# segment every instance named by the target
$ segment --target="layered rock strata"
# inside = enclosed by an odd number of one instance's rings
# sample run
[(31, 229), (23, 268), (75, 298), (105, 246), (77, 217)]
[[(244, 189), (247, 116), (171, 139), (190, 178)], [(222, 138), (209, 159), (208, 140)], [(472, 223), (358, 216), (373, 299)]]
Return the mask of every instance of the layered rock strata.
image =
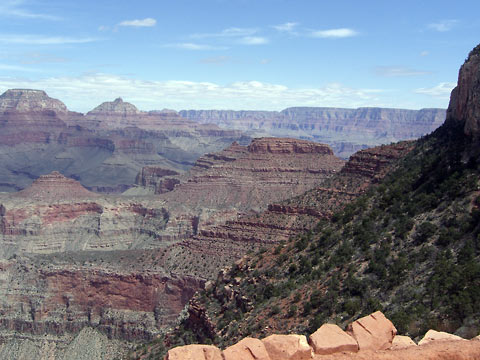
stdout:
[[(0, 98), (0, 162), (3, 166), (0, 170), (0, 191), (15, 191), (25, 188), (40, 175), (56, 170), (80, 181), (83, 185), (93, 189), (113, 192), (133, 186), (137, 174), (144, 166), (157, 166), (177, 172), (183, 172), (193, 165), (196, 159), (206, 152), (218, 151), (227, 146), (234, 140), (249, 141), (240, 132), (232, 130), (223, 130), (214, 125), (202, 125), (183, 118), (171, 111), (149, 113), (140, 111), (133, 105), (119, 99), (110, 103), (104, 103), (86, 115), (69, 111), (61, 101), (49, 97), (44, 91), (23, 89), (7, 90)], [(168, 183), (165, 188), (172, 187)]]
[(381, 144), (416, 138), (431, 132), (441, 125), (445, 119), (445, 109), (427, 109), (415, 110), (372, 108), (344, 109), (338, 108), (294, 107), (285, 109), (280, 112), (270, 111), (230, 111), (208, 110), (184, 110), (179, 113), (186, 118), (202, 123), (211, 123), (225, 128), (249, 131), (256, 135), (287, 136), (310, 139), (329, 144), (338, 156), (347, 157), (360, 149)]

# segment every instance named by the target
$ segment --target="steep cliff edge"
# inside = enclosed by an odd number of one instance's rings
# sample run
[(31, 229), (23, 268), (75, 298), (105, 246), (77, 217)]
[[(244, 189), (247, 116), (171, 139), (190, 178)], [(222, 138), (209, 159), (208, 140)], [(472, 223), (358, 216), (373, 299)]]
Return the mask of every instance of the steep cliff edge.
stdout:
[(477, 141), (480, 137), (480, 45), (471, 51), (466, 60), (460, 69), (459, 73), (457, 86), (453, 89), (449, 106), (447, 112), (447, 124), (460, 122), (464, 124), (464, 133), (472, 137)]

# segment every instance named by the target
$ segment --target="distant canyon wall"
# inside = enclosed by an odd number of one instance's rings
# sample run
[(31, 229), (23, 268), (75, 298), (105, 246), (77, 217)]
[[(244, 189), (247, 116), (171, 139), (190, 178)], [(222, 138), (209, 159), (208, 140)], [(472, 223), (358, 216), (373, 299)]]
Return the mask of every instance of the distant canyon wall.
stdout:
[(183, 110), (178, 113), (183, 117), (204, 124), (211, 123), (227, 129), (236, 129), (249, 132), (254, 135), (287, 136), (313, 140), (329, 144), (337, 155), (346, 158), (360, 149), (376, 145), (417, 138), (429, 133), (437, 128), (444, 122), (446, 115), (445, 109), (426, 109), (416, 110), (377, 108), (361, 108), (355, 109), (311, 107), (293, 107), (280, 111), (241, 111), (219, 110)]

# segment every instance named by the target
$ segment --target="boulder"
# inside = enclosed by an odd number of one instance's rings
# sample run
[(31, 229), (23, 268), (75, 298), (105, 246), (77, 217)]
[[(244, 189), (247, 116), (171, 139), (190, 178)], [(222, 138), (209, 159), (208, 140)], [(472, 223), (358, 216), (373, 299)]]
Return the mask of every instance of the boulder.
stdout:
[(261, 340), (247, 337), (242, 340), (236, 344), (229, 347), (223, 351), (224, 360), (271, 360), (271, 359), (266, 349), (264, 344)]
[(396, 335), (393, 340), (392, 342), (392, 346), (391, 348), (392, 350), (401, 349), (413, 346), (417, 346), (417, 345), (410, 337), (406, 336)]
[(464, 340), (464, 339), (456, 335), (451, 334), (449, 333), (436, 331), (431, 329), (425, 335), (419, 342), (418, 345), (424, 345), (434, 341), (445, 341), (460, 340)]
[(164, 360), (223, 360), (221, 351), (217, 347), (210, 345), (202, 345), (192, 344), (194, 345), (189, 345), (177, 347), (169, 350)]
[(387, 319), (383, 313), (379, 311), (359, 319), (347, 326), (347, 333), (354, 338), (357, 342), (360, 350), (384, 350), (390, 348), (397, 331), (391, 321)]
[(315, 353), (315, 354), (326, 355), (344, 351), (354, 352), (358, 352), (358, 345), (355, 339), (342, 330), (340, 327), (334, 324), (324, 324), (314, 333), (309, 338), (309, 343), (312, 347)]
[(301, 335), (271, 335), (266, 338), (262, 339), (262, 341), (269, 355), (272, 360), (298, 360), (311, 359), (313, 355), (312, 350), (308, 344), (305, 336)]

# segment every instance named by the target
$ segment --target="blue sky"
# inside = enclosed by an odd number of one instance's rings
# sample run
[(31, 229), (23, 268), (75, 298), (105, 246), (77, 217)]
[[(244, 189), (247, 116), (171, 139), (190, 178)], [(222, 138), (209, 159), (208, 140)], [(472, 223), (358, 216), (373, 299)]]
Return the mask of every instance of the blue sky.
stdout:
[(351, 107), (376, 106), (402, 108), (447, 107), (450, 92), (456, 82), (459, 68), (470, 50), (480, 42), (480, 2), (471, 0), (445, 1), (273, 0), (94, 0), (75, 1), (65, 0), (0, 0), (0, 92), (10, 88), (33, 88), (46, 90), (49, 95), (63, 101), (71, 110), (86, 112), (104, 101), (110, 101), (119, 96), (145, 110), (168, 108), (175, 109), (252, 109), (279, 110), (291, 106), (320, 106)]

